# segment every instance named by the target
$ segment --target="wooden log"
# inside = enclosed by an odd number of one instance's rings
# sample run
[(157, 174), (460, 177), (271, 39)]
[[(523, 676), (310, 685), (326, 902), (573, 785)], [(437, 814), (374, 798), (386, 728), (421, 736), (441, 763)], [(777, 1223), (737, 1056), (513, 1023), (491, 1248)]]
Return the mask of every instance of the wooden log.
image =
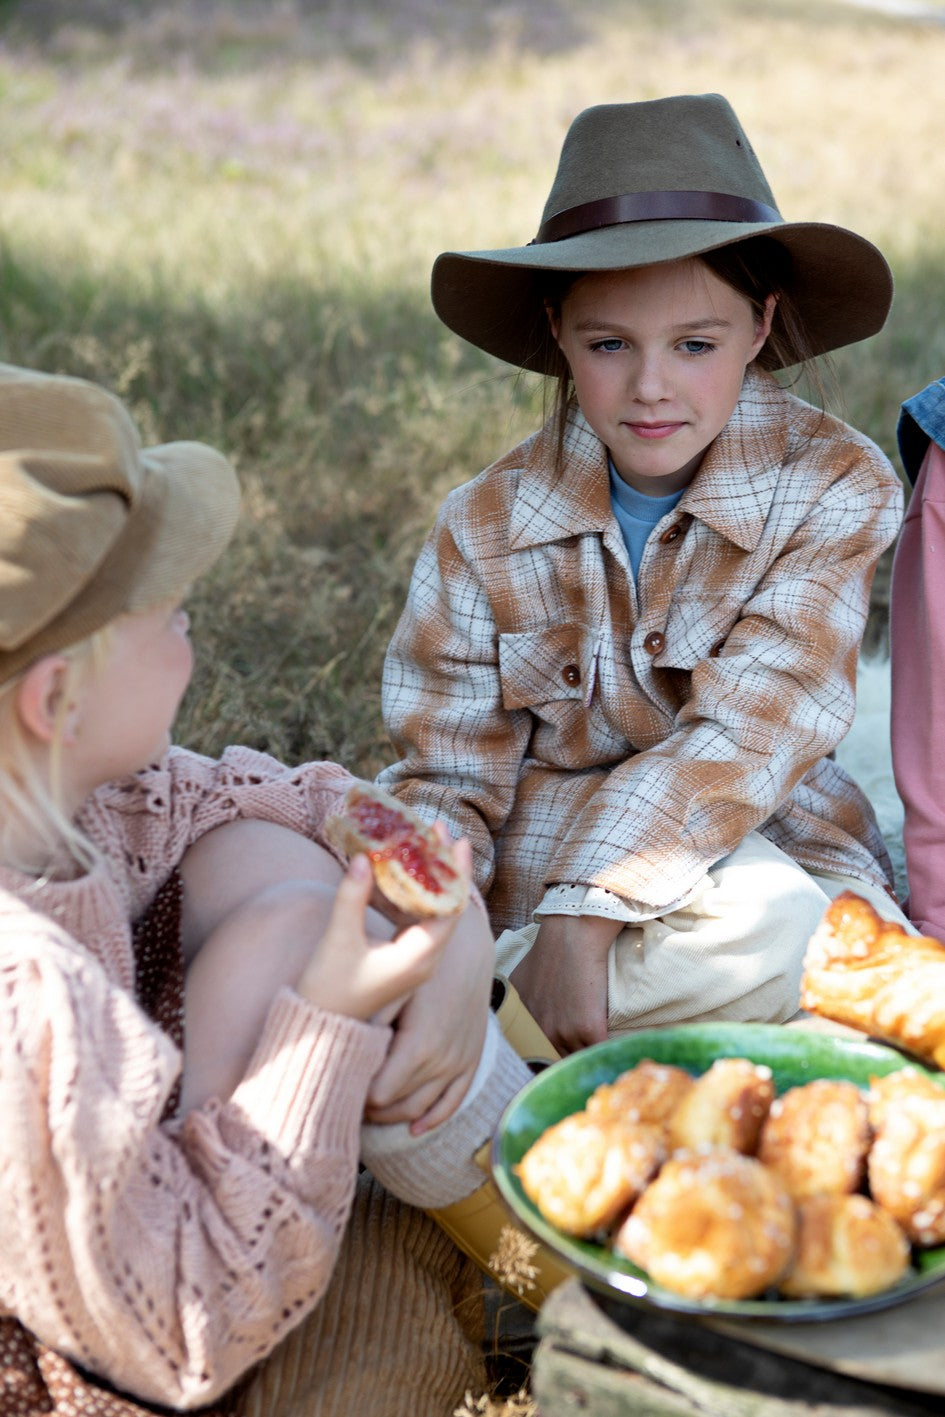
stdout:
[(538, 1344), (532, 1369), (532, 1389), (542, 1417), (573, 1417), (580, 1412), (602, 1417), (765, 1417), (903, 1417), (940, 1417), (945, 1407), (942, 1396), (867, 1383), (724, 1335), (693, 1317), (631, 1305), (590, 1292), (575, 1278), (559, 1286), (547, 1299), (537, 1319)]

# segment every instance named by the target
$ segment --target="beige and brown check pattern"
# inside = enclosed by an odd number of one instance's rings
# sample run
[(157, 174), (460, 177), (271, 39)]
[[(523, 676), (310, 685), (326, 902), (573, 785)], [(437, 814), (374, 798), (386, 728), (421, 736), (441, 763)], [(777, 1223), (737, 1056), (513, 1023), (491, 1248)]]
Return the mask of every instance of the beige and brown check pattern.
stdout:
[(548, 883), (595, 883), (656, 912), (689, 892), (710, 868), (757, 828), (802, 865), (889, 884), (889, 861), (868, 802), (828, 755), (846, 733), (853, 716), (856, 663), (877, 558), (896, 535), (902, 512), (902, 488), (888, 460), (868, 438), (783, 391), (771, 376), (751, 372), (735, 412), (675, 510), (658, 523), (647, 544), (636, 587), (609, 500), (606, 451), (575, 408), (567, 434), (565, 474), (554, 473), (554, 434), (548, 426), (447, 498), (415, 568), (407, 604), (387, 655), (383, 686), (384, 717), (400, 759), (380, 777), (427, 817), (438, 815), (472, 842), (495, 929), (525, 923)]

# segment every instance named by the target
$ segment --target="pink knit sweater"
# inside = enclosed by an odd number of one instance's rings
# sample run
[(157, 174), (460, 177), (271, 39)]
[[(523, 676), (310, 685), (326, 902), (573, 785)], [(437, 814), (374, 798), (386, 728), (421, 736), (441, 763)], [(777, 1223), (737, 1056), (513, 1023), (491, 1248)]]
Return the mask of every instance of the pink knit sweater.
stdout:
[(159, 1120), (182, 1063), (176, 1047), (135, 1003), (130, 921), (141, 915), (190, 844), (218, 824), (243, 816), (270, 819), (314, 836), (351, 779), (332, 763), (286, 769), (267, 756), (236, 747), (217, 762), (174, 748), (160, 765), (96, 792), (83, 811), (82, 826), (102, 849), (108, 862), (74, 882), (41, 885), (0, 870), (0, 1307), (16, 1315), (45, 1342), (146, 1400), (184, 1407), (211, 1401), (276, 1344), (318, 1300), (328, 1283), (345, 1225), (357, 1172), (359, 1130), (367, 1089), (388, 1048), (391, 1031), (323, 1012), (287, 989), (274, 1001), (248, 1074), (225, 1105), (213, 1101), (182, 1119)]

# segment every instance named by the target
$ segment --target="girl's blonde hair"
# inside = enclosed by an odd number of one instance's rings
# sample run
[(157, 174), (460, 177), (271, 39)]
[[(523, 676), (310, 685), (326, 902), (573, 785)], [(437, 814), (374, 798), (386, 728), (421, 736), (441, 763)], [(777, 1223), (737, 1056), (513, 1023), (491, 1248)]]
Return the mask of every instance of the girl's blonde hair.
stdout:
[[(50, 872), (71, 862), (88, 871), (98, 858), (97, 848), (68, 815), (64, 804), (61, 782), (62, 749), (66, 718), (73, 699), (84, 683), (100, 669), (107, 655), (112, 630), (108, 624), (102, 630), (61, 652), (67, 663), (52, 736), (45, 762), (39, 758), (21, 723), (16, 707), (16, 694), (26, 669), (0, 688), (0, 860), (4, 865), (36, 875), (36, 856), (46, 858)], [(16, 844), (26, 833), (40, 849), (27, 861), (19, 861)]]

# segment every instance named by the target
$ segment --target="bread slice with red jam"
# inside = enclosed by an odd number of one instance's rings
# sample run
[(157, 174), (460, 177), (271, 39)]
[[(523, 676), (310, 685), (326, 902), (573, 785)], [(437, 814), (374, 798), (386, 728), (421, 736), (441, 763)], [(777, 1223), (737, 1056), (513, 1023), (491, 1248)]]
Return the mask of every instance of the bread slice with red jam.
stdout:
[(325, 819), (324, 834), (331, 845), (349, 858), (360, 851), (369, 857), (378, 889), (394, 906), (415, 917), (445, 916), (459, 913), (466, 905), (469, 892), (468, 878), (456, 868), (451, 842), (443, 840), (434, 829), (392, 795), (370, 783), (358, 781), (349, 788), (341, 811)]

